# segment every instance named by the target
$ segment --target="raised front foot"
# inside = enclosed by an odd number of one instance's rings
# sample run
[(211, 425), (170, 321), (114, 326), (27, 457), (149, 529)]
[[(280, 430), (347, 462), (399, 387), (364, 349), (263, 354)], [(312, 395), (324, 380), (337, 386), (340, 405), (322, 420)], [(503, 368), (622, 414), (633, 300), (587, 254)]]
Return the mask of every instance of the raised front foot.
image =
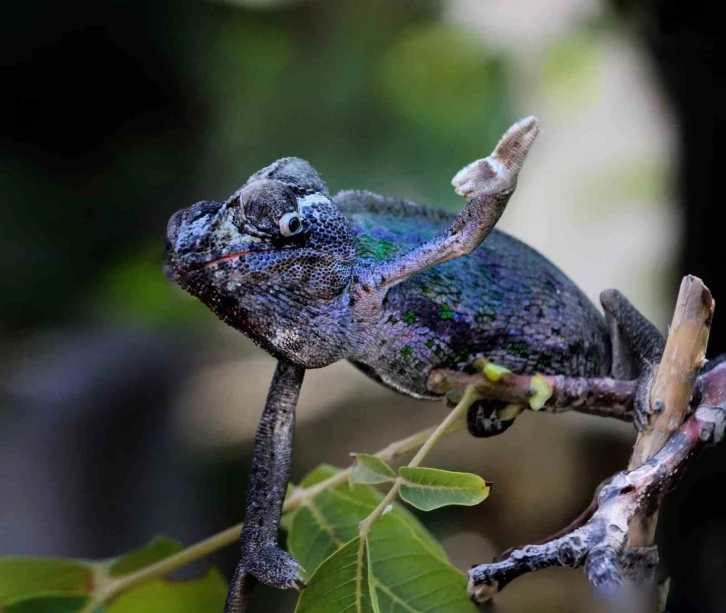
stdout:
[(491, 232), (504, 211), (508, 202), (516, 187), (518, 176), (527, 154), (539, 131), (537, 118), (529, 117), (514, 124), (503, 136), (490, 156), (471, 163), (458, 172), (451, 181), (456, 192), (469, 201), (447, 230), (410, 251), (394, 256), (375, 267), (373, 288), (377, 291), (385, 290), (409, 278), (430, 267), (471, 253), (482, 243)]

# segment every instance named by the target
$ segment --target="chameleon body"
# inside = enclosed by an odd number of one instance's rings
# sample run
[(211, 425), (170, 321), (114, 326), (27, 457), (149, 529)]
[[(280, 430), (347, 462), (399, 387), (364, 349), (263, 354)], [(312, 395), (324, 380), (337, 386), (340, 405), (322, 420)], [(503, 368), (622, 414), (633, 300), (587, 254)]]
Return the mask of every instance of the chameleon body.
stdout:
[[(283, 589), (300, 584), (297, 562), (277, 545), (276, 537), (289, 474), (295, 407), (305, 371), (346, 359), (384, 385), (417, 398), (436, 398), (426, 385), (430, 371), (440, 367), (466, 369), (482, 356), (516, 371), (585, 376), (615, 374), (620, 378), (639, 375), (644, 357), (631, 349), (627, 339), (660, 336), (618, 292), (604, 293), (601, 299), (606, 315), (604, 319), (579, 289), (549, 261), (516, 239), (493, 229), (516, 186), (518, 174), (539, 129), (535, 118), (524, 119), (508, 129), (491, 156), (468, 165), (451, 182), (468, 203), (458, 215), (364, 192), (342, 192), (331, 198), (321, 177), (306, 161), (286, 157), (252, 175), (245, 185), (224, 202), (203, 201), (172, 215), (167, 228), (167, 273), (186, 290), (200, 299), (225, 322), (238, 329), (279, 360), (257, 431), (244, 526), (241, 537), (241, 560), (230, 585), (226, 613), (243, 612), (250, 584), (257, 580)], [(475, 404), (470, 411), (469, 430), (482, 436), (482, 404)]]
[[(372, 321), (366, 321), (366, 334), (357, 338), (350, 360), (373, 378), (398, 391), (420, 398), (436, 398), (426, 388), (427, 375), (435, 368), (465, 369), (477, 358), (484, 357), (517, 372), (566, 373), (594, 376), (609, 373), (609, 342), (604, 319), (584, 294), (555, 266), (531, 248), (504, 232), (493, 230), (484, 243), (467, 257), (456, 259), (428, 269), (390, 289)], [(456, 216), (442, 210), (364, 192), (346, 191), (334, 196), (333, 201), (352, 224), (357, 258), (378, 260), (404, 253), (444, 232)]]

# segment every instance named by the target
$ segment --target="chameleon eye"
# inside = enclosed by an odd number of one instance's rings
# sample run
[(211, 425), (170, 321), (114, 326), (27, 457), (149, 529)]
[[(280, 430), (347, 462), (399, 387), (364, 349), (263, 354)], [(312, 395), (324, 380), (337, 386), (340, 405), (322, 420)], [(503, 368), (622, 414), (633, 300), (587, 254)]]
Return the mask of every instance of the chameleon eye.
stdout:
[(287, 212), (279, 219), (279, 225), (280, 233), (285, 237), (289, 237), (301, 232), (303, 225), (298, 213), (292, 212)]

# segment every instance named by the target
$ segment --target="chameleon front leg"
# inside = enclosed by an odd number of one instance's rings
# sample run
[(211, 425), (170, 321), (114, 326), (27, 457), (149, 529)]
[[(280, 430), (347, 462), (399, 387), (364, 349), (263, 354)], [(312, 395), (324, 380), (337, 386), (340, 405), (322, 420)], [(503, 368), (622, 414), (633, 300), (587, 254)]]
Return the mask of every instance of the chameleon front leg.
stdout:
[(434, 265), (442, 263), (473, 252), (488, 236), (501, 216), (517, 184), (517, 178), (527, 154), (539, 131), (539, 126), (536, 117), (528, 117), (517, 122), (503, 135), (492, 154), (488, 157), (471, 163), (456, 174), (452, 181), (457, 193), (469, 201), (445, 232), (409, 252), (393, 258), (379, 265), (375, 271), (374, 290), (385, 290)]
[(243, 529), (241, 535), (241, 558), (231, 582), (225, 607), (225, 613), (242, 613), (245, 609), (248, 592), (255, 580), (281, 589), (294, 587), (302, 583), (299, 573), (299, 565), (295, 559), (277, 545), (277, 536), (290, 470), (296, 406), (305, 371), (302, 367), (279, 360), (269, 391), (267, 399), (256, 433), (254, 450)]

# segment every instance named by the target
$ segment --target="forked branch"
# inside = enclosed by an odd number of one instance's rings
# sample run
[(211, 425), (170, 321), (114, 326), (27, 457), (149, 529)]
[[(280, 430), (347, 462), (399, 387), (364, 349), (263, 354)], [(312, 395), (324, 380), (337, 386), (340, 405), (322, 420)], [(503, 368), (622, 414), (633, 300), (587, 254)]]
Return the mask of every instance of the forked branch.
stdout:
[[(597, 499), (597, 509), (585, 523), (545, 543), (512, 550), (504, 560), (474, 567), (469, 573), (469, 594), (476, 603), (484, 603), (519, 575), (551, 566), (583, 567), (595, 587), (617, 587), (626, 579), (646, 582), (652, 578), (658, 552), (651, 546), (659, 502), (692, 461), (707, 445), (719, 442), (723, 437), (726, 424), (726, 362), (700, 375), (714, 308), (712, 296), (698, 278), (686, 277), (683, 281), (664, 354), (656, 372), (650, 392), (651, 416), (649, 425), (638, 437), (629, 467), (601, 489)], [(540, 377), (552, 384), (552, 392), (542, 403), (543, 408), (556, 412), (570, 409), (596, 412), (592, 407), (601, 402), (619, 418), (631, 417), (634, 397), (639, 391), (632, 382), (590, 379), (578, 385), (573, 380), (562, 377)], [(536, 390), (525, 382), (535, 378), (507, 374), (498, 381), (488, 381), (485, 374), (468, 376), (481, 380), (477, 391), (494, 399), (530, 404)], [(445, 372), (435, 383), (453, 385), (459, 380)]]

